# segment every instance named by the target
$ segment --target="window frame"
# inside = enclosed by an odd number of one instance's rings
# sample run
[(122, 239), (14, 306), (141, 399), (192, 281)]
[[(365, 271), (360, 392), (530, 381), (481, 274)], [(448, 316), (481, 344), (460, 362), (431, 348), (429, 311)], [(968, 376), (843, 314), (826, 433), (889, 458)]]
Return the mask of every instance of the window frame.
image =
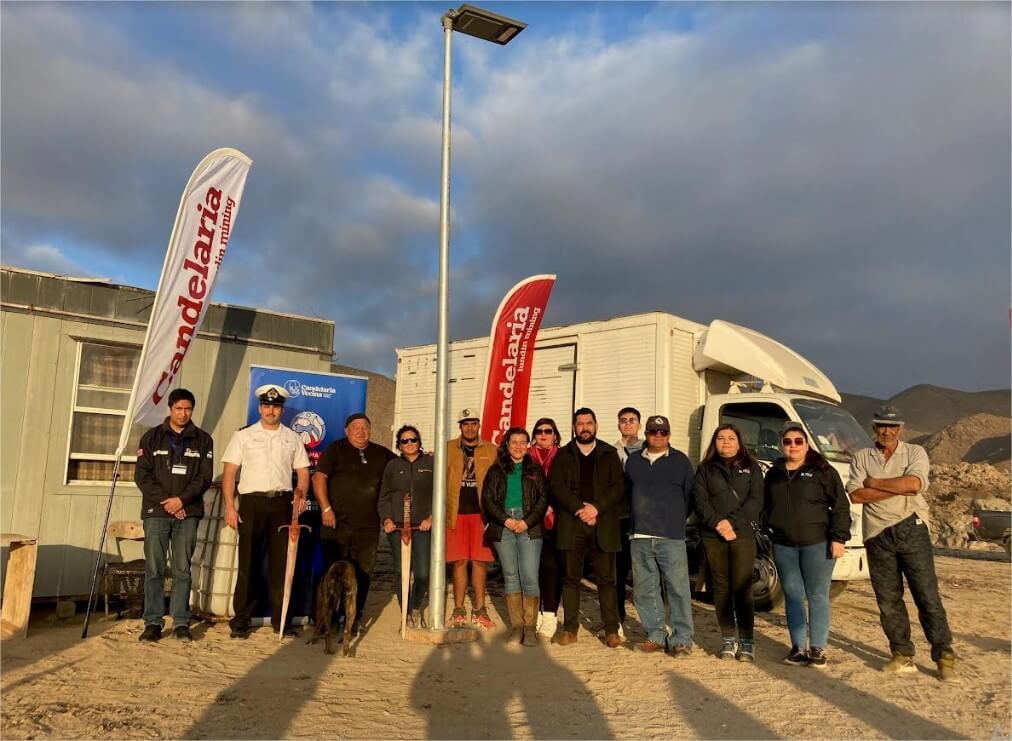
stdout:
[[(67, 425), (67, 444), (63, 464), (63, 485), (70, 487), (93, 487), (112, 485), (112, 480), (100, 480), (70, 479), (71, 461), (115, 462), (116, 457), (115, 453), (76, 453), (72, 451), (73, 445), (74, 421), (77, 414), (98, 414), (120, 418), (120, 429), (129, 409), (119, 410), (97, 407), (78, 406), (78, 395), (81, 388), (80, 379), (84, 345), (95, 345), (137, 350), (139, 362), (143, 346), (127, 343), (87, 337), (74, 337), (75, 345), (75, 355), (72, 396)], [(129, 408), (129, 399), (132, 388), (125, 390), (87, 385), (84, 388), (116, 393), (125, 393), (127, 399), (126, 404)], [(133, 488), (137, 488), (132, 478), (123, 478), (121, 474), (117, 481), (117, 486), (125, 485)], [(138, 457), (125, 451), (121, 458), (121, 463), (136, 463)]]

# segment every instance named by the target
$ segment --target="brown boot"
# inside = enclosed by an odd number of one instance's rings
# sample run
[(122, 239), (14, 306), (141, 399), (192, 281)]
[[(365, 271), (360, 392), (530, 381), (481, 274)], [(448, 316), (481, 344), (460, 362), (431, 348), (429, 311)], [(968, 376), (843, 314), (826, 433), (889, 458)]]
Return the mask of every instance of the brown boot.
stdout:
[(538, 609), (540, 602), (540, 597), (536, 596), (535, 597), (523, 596), (523, 638), (522, 642), (524, 646), (534, 647), (538, 645), (537, 628), (537, 621)]
[(577, 642), (578, 638), (576, 633), (571, 633), (567, 631), (563, 631), (559, 638), (558, 637), (557, 644), (560, 646), (567, 646), (573, 644)]
[(507, 606), (510, 625), (510, 630), (507, 638), (507, 642), (515, 642), (519, 643), (522, 639), (523, 629), (523, 596), (521, 592), (515, 593), (506, 593), (505, 596)]

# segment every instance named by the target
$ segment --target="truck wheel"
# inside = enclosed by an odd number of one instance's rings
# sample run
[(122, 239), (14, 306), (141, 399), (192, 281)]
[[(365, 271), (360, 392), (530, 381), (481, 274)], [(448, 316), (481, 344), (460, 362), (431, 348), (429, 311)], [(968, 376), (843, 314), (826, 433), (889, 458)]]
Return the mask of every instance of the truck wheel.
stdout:
[(842, 594), (847, 589), (848, 582), (843, 580), (832, 580), (829, 595), (831, 599), (834, 599)]
[(782, 586), (772, 557), (760, 553), (755, 560), (753, 579), (753, 589), (754, 609), (758, 612), (768, 612), (783, 602)]

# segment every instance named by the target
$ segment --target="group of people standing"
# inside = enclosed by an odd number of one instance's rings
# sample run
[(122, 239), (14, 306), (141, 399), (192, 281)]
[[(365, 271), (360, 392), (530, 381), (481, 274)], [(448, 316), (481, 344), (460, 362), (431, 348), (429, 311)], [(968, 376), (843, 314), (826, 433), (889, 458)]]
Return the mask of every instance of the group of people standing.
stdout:
[[(693, 626), (686, 526), (695, 514), (722, 638), (720, 658), (755, 661), (753, 578), (758, 528), (768, 532), (783, 588), (791, 648), (784, 663), (825, 668), (830, 627), (829, 593), (834, 564), (851, 536), (850, 501), (863, 503), (865, 536), (871, 579), (893, 655), (886, 672), (915, 671), (908, 615), (902, 600), (904, 576), (913, 594), (942, 679), (956, 679), (955, 656), (931, 556), (927, 507), (921, 493), (927, 487), (928, 461), (923, 448), (898, 441), (903, 417), (888, 406), (875, 415), (876, 445), (855, 455), (846, 489), (838, 473), (812, 445), (801, 422), (785, 422), (780, 440), (783, 454), (764, 475), (733, 423), (716, 428), (697, 469), (670, 443), (671, 425), (664, 415), (648, 416), (642, 441), (640, 411), (627, 406), (618, 412), (619, 439), (614, 446), (599, 439), (596, 413), (585, 407), (573, 414), (573, 439), (564, 444), (554, 419), (538, 419), (531, 435), (522, 427), (508, 429), (498, 447), (481, 439), (479, 415), (466, 408), (457, 417), (460, 435), (447, 442), (446, 561), (452, 564), (453, 604), (449, 627), (495, 628), (486, 606), (488, 565), (499, 557), (510, 626), (506, 639), (534, 647), (543, 635), (566, 647), (578, 641), (581, 585), (588, 557), (597, 590), (604, 644), (612, 649), (624, 643), (626, 575), (633, 571), (633, 602), (646, 636), (635, 648), (646, 653), (667, 651), (676, 658), (692, 654)], [(424, 628), (431, 544), (433, 464), (416, 427), (404, 424), (394, 437), (398, 455), (371, 440), (371, 422), (364, 413), (347, 417), (344, 438), (326, 448), (312, 476), (312, 489), (320, 506), (325, 567), (341, 558), (355, 564), (358, 580), (356, 633), (360, 630), (381, 532), (388, 536), (397, 569), (401, 570), (399, 540), (406, 525), (412, 529), (410, 622)], [(269, 553), (273, 629), (289, 632), (280, 615), (288, 524), (294, 505), (303, 511), (310, 484), (308, 456), (297, 434), (279, 422), (287, 393), (278, 385), (257, 388), (261, 420), (236, 432), (225, 451), (222, 483), (226, 525), (239, 531), (239, 565), (230, 635), (240, 639), (249, 636), (261, 552)], [(213, 458), (213, 441), (192, 423), (193, 395), (181, 389), (169, 396), (169, 417), (143, 437), (135, 477), (142, 492), (147, 566), (143, 642), (161, 638), (164, 604), (161, 592), (168, 545), (172, 542), (174, 583), (171, 605), (175, 637), (189, 641), (189, 564)], [(470, 581), (471, 611), (464, 607)]]

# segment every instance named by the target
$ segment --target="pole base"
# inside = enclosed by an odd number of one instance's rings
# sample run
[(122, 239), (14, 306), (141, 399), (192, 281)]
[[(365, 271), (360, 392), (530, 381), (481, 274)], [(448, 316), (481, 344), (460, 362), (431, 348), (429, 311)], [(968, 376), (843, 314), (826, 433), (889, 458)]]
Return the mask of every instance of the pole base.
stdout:
[(417, 628), (408, 626), (405, 631), (403, 639), (411, 642), (435, 645), (466, 643), (478, 640), (480, 632), (477, 628), (468, 627), (439, 629)]

